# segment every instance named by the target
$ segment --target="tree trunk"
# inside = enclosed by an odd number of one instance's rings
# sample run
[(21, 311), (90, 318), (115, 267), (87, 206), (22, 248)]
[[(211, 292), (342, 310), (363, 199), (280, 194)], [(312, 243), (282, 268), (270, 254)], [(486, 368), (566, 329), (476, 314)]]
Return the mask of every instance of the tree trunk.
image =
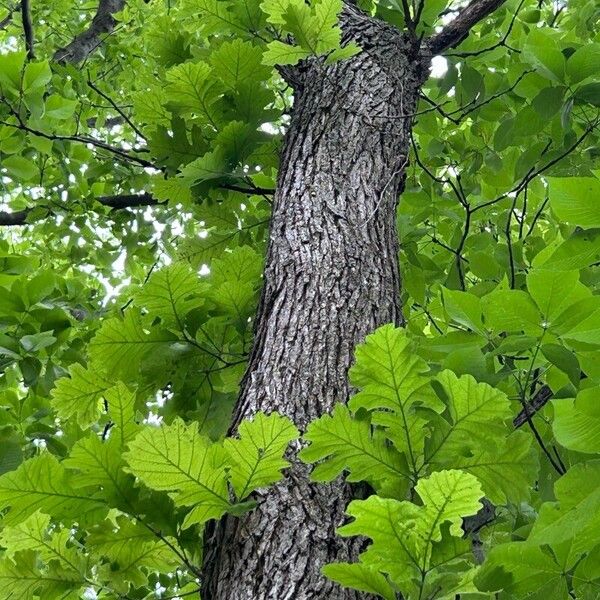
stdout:
[[(347, 402), (349, 392), (347, 377), (355, 346), (373, 329), (387, 322), (402, 323), (399, 295), (398, 243), (395, 225), (397, 201), (408, 160), (411, 124), (419, 89), (428, 72), (414, 43), (396, 29), (347, 6), (341, 16), (345, 39), (359, 42), (363, 52), (349, 60), (329, 66), (316, 59), (294, 70), (291, 77), (296, 93), (293, 114), (284, 143), (264, 277), (264, 287), (257, 317), (255, 343), (231, 428), (258, 411), (277, 411), (290, 417), (302, 431), (310, 421), (331, 410), (336, 402)], [(296, 460), (291, 452), (292, 465), (279, 485), (257, 495), (258, 507), (243, 518), (227, 517), (207, 533), (203, 600), (355, 600), (363, 595), (343, 589), (321, 576), (320, 569), (326, 562), (355, 560), (360, 544), (337, 537), (334, 530), (344, 522), (344, 509), (353, 496), (350, 486), (339, 480), (327, 485), (310, 483), (309, 469)]]

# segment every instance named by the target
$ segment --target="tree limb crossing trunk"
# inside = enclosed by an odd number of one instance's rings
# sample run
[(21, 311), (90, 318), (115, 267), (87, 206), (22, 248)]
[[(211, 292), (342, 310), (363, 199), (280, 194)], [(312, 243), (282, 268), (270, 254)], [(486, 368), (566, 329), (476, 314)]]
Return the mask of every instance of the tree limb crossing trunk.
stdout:
[[(397, 202), (408, 161), (410, 130), (420, 87), (428, 70), (413, 43), (394, 28), (366, 16), (351, 6), (342, 15), (344, 37), (358, 42), (363, 51), (354, 58), (328, 67), (314, 61), (295, 71), (295, 107), (284, 145), (274, 206), (262, 297), (257, 318), (255, 343), (232, 424), (233, 431), (242, 419), (261, 411), (277, 411), (292, 418), (300, 429), (349, 396), (347, 377), (355, 346), (372, 330), (387, 322), (402, 322), (399, 294), (398, 244), (395, 223)], [(344, 522), (344, 509), (352, 497), (350, 486), (339, 480), (328, 485), (310, 483), (308, 469), (292, 457), (291, 467), (280, 484), (257, 497), (258, 507), (243, 518), (227, 517), (207, 533), (203, 600), (357, 600), (362, 594), (342, 589), (322, 576), (319, 569), (328, 562), (354, 560), (360, 550), (358, 542), (338, 538), (334, 530)]]

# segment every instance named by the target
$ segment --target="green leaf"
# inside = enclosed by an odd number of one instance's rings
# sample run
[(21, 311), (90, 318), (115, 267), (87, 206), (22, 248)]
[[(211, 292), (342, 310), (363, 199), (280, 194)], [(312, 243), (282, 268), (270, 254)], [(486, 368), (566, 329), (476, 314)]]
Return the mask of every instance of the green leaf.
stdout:
[(549, 270), (536, 268), (529, 271), (527, 278), (527, 287), (530, 294), (536, 303), (546, 322), (551, 323), (557, 317), (569, 306), (581, 298), (581, 294), (587, 292), (586, 288), (581, 289), (578, 285), (579, 281), (579, 271), (563, 271)]
[(135, 297), (135, 304), (141, 308), (145, 308), (151, 315), (159, 317), (165, 326), (172, 327), (181, 332), (185, 330), (184, 319), (190, 311), (203, 305), (204, 301), (202, 296), (207, 287), (202, 284), (198, 276), (186, 262), (175, 262), (151, 275), (141, 290)]
[(222, 91), (222, 87), (218, 80), (213, 76), (211, 67), (206, 63), (202, 62), (194, 63), (186, 62), (170, 69), (166, 74), (167, 84), (166, 91), (167, 99), (176, 105), (186, 114), (191, 114), (202, 117), (206, 122), (214, 124), (219, 120), (219, 110), (216, 103)]
[(112, 384), (97, 372), (85, 369), (82, 365), (75, 363), (69, 369), (70, 377), (59, 378), (52, 394), (52, 405), (61, 420), (67, 420), (75, 416), (78, 423), (83, 427), (88, 427), (99, 418), (101, 407), (101, 399)]
[(432, 438), (426, 449), (426, 459), (434, 464), (451, 465), (460, 457), (469, 456), (473, 450), (489, 447), (502, 443), (507, 432), (504, 421), (511, 417), (510, 402), (504, 393), (484, 383), (478, 383), (471, 375), (465, 375), (459, 378), (453, 372), (446, 370), (436, 377), (442, 388), (447, 410), (442, 414), (435, 417)]
[(419, 580), (423, 571), (428, 571), (432, 565), (432, 555), (435, 543), (442, 540), (443, 525), (448, 522), (450, 526), (446, 531), (449, 535), (461, 537), (463, 533), (461, 526), (463, 517), (476, 514), (481, 505), (479, 501), (483, 495), (479, 482), (472, 475), (459, 471), (450, 470), (435, 473), (425, 479), (421, 479), (415, 488), (423, 503), (421, 507), (406, 501), (399, 501), (372, 496), (366, 500), (352, 501), (346, 512), (355, 520), (338, 531), (344, 536), (362, 535), (373, 540), (367, 551), (361, 555), (361, 562), (389, 575), (403, 593), (412, 587), (414, 579)]
[(257, 489), (273, 484), (281, 479), (281, 470), (289, 466), (289, 462), (282, 457), (291, 441), (298, 438), (299, 432), (289, 418), (276, 414), (268, 415), (260, 412), (255, 415), (251, 421), (246, 420), (241, 423), (238, 429), (238, 438), (229, 438), (225, 440), (224, 446), (230, 456), (233, 463), (231, 470), (231, 482), (239, 500), (245, 499), (249, 494)]
[(586, 102), (594, 106), (599, 107), (600, 105), (600, 83), (595, 82), (579, 87), (575, 94), (575, 98), (581, 101)]
[(560, 110), (564, 101), (565, 87), (560, 87), (548, 87), (541, 90), (537, 96), (533, 99), (532, 104), (533, 108), (537, 111), (540, 116), (545, 119), (550, 119)]
[(356, 363), (350, 370), (350, 382), (362, 390), (350, 400), (350, 407), (354, 412), (361, 408), (378, 412), (373, 416), (374, 423), (389, 424), (389, 417), (384, 415), (390, 411), (395, 415), (396, 432), (392, 438), (397, 449), (405, 453), (409, 465), (414, 472), (418, 468), (425, 435), (425, 422), (415, 411), (423, 409), (436, 412), (443, 410), (443, 405), (430, 386), (430, 379), (425, 376), (427, 366), (422, 359), (415, 355), (405, 331), (392, 325), (385, 325), (367, 337), (365, 343), (356, 347)]
[(526, 56), (536, 65), (544, 75), (556, 81), (562, 82), (565, 74), (565, 59), (553, 35), (545, 29), (533, 28), (527, 38), (524, 51)]
[(496, 333), (504, 332), (521, 332), (536, 335), (541, 333), (543, 319), (537, 307), (529, 295), (522, 290), (498, 289), (482, 298), (485, 326)]
[(33, 551), (24, 551), (16, 554), (13, 560), (6, 558), (0, 560), (0, 587), (4, 590), (10, 590), (10, 595), (6, 596), (7, 600), (32, 600), (35, 598), (66, 598), (74, 591), (81, 586), (81, 581), (77, 584), (66, 574), (57, 569), (41, 571), (36, 555)]
[(554, 490), (557, 501), (544, 503), (539, 511), (539, 515), (528, 539), (528, 543), (541, 545), (546, 544), (554, 545), (573, 539), (579, 548), (579, 553), (589, 550), (597, 545), (597, 529), (600, 524), (600, 488), (597, 483), (600, 479), (600, 460), (588, 460), (571, 466), (566, 473), (555, 483)]
[(2, 167), (7, 169), (8, 175), (17, 180), (29, 181), (39, 177), (39, 170), (35, 163), (30, 160), (18, 155), (13, 155), (2, 159)]
[(110, 437), (104, 442), (97, 434), (91, 433), (88, 437), (78, 440), (73, 447), (68, 457), (62, 464), (69, 469), (77, 471), (76, 480), (78, 488), (88, 488), (101, 497), (111, 506), (126, 510), (131, 509), (132, 492), (133, 484), (132, 477), (122, 470), (125, 465), (122, 455), (122, 449), (118, 439)]
[(592, 387), (580, 391), (575, 399), (565, 399), (553, 400), (554, 418), (552, 426), (555, 437), (559, 443), (570, 450), (590, 454), (600, 454), (600, 405), (598, 401), (600, 396), (600, 387)]
[(171, 345), (176, 338), (168, 331), (153, 327), (148, 329), (144, 326), (141, 316), (136, 312), (130, 309), (125, 314), (124, 319), (112, 318), (105, 320), (101, 327), (92, 340), (89, 346), (92, 365), (102, 372), (118, 376), (130, 376), (138, 370), (144, 358), (150, 353), (163, 351)]
[(598, 204), (598, 197), (600, 197), (600, 180), (592, 177), (548, 177), (550, 193), (550, 204), (554, 212), (559, 219), (573, 225), (577, 225), (585, 229), (596, 227), (600, 227), (600, 212)]
[(20, 340), (20, 343), (27, 352), (35, 352), (47, 347), (52, 346), (58, 339), (52, 335), (52, 332), (45, 331), (35, 334), (23, 336)]
[(536, 479), (538, 471), (538, 457), (532, 444), (532, 437), (524, 432), (513, 432), (505, 438), (502, 442), (478, 447), (471, 456), (457, 456), (454, 461), (448, 461), (453, 467), (472, 474), (477, 477), (487, 498), (492, 502), (498, 505), (504, 505), (510, 503), (517, 505), (530, 498), (532, 482)]
[[(541, 548), (521, 542), (508, 542), (497, 546), (492, 549), (484, 565), (475, 579), (478, 589), (491, 592), (500, 590), (514, 598), (526, 598), (533, 592), (543, 589), (547, 590), (544, 598), (564, 598), (568, 597), (565, 577), (560, 566)], [(559, 592), (559, 596), (550, 596), (547, 592), (552, 592), (552, 588)]]
[(69, 100), (56, 94), (52, 94), (45, 100), (45, 116), (58, 120), (66, 120), (72, 117), (78, 104), (77, 100)]
[(347, 408), (341, 404), (336, 404), (332, 415), (325, 415), (310, 423), (303, 438), (311, 444), (300, 452), (300, 458), (309, 463), (320, 461), (314, 468), (310, 477), (316, 481), (330, 481), (336, 478), (341, 472), (348, 471), (347, 481), (369, 481), (376, 490), (381, 488), (383, 482), (395, 483), (398, 479), (408, 477), (408, 468), (404, 459), (393, 448), (389, 447), (383, 435), (374, 435), (369, 421), (354, 419)]
[(480, 298), (470, 293), (443, 288), (443, 292), (444, 306), (448, 314), (453, 321), (468, 328), (481, 333), (483, 329), (482, 318), (482, 310)]
[(213, 261), (211, 268), (211, 280), (217, 286), (227, 282), (259, 284), (263, 269), (263, 262), (261, 257), (254, 249), (249, 246), (240, 246), (225, 254), (221, 257)]
[(295, 46), (276, 40), (271, 42), (267, 46), (267, 50), (263, 56), (263, 64), (268, 66), (281, 65), (295, 65), (301, 60), (311, 56), (311, 52), (298, 46)]
[(87, 493), (77, 490), (74, 480), (66, 472), (64, 466), (49, 453), (45, 452), (22, 463), (17, 470), (5, 474), (0, 477), (0, 509), (10, 508), (3, 518), (3, 524), (10, 525), (17, 523), (39, 510), (54, 517), (81, 520), (104, 512), (104, 503), (99, 499), (93, 498)]
[(230, 507), (227, 486), (226, 469), (231, 465), (227, 453), (220, 444), (212, 443), (199, 434), (197, 424), (185, 425), (182, 420), (176, 418), (171, 425), (143, 429), (129, 445), (129, 451), (124, 455), (129, 466), (128, 470), (150, 488), (160, 491), (167, 491), (177, 506), (194, 506), (187, 515), (183, 524), (184, 528), (213, 519), (220, 518)]
[(117, 439), (121, 449), (124, 449), (128, 441), (138, 433), (139, 427), (135, 420), (135, 407), (136, 397), (135, 393), (130, 391), (122, 382), (118, 382), (116, 386), (110, 389), (103, 395), (107, 405), (108, 414), (115, 427), (110, 432), (110, 439)]
[(572, 83), (576, 83), (592, 76), (597, 76), (600, 72), (600, 44), (596, 43), (588, 43), (577, 50), (570, 56), (566, 64), (567, 75)]
[(12, 558), (16, 551), (31, 550), (36, 551), (43, 562), (55, 561), (60, 567), (63, 575), (70, 580), (80, 585), (85, 582), (85, 575), (88, 568), (88, 559), (72, 547), (67, 547), (71, 535), (69, 529), (63, 529), (59, 531), (50, 533), (50, 517), (38, 511), (15, 526), (5, 528), (0, 537), (0, 542), (7, 550), (7, 555)]
[(577, 230), (557, 248), (543, 264), (544, 267), (565, 271), (584, 268), (600, 261), (600, 230), (596, 229), (590, 229), (586, 230)]
[(210, 54), (210, 61), (214, 73), (228, 89), (236, 90), (243, 83), (263, 80), (269, 77), (271, 70), (262, 65), (263, 53), (259, 47), (239, 39), (235, 39), (231, 41), (226, 41), (217, 49)]
[(52, 73), (48, 61), (42, 61), (40, 62), (30, 62), (25, 66), (23, 78), (23, 91), (28, 94), (38, 91), (49, 83), (52, 77)]
[(394, 590), (385, 577), (374, 568), (358, 563), (334, 563), (323, 566), (322, 570), (324, 575), (343, 586), (380, 596), (386, 600), (396, 600), (397, 596)]
[(581, 368), (578, 360), (576, 356), (573, 352), (558, 344), (544, 344), (540, 349), (545, 358), (552, 364), (562, 371), (567, 374), (574, 386), (578, 386), (580, 381), (581, 373)]
[(170, 538), (158, 539), (154, 533), (139, 522), (135, 522), (120, 516), (116, 521), (118, 525), (118, 530), (112, 521), (107, 521), (92, 532), (86, 541), (86, 545), (94, 557), (107, 558), (111, 564), (111, 571), (106, 579), (109, 585), (121, 593), (126, 594), (130, 583), (137, 588), (147, 584), (147, 572), (167, 572), (180, 563), (179, 559), (172, 548), (178, 542)]

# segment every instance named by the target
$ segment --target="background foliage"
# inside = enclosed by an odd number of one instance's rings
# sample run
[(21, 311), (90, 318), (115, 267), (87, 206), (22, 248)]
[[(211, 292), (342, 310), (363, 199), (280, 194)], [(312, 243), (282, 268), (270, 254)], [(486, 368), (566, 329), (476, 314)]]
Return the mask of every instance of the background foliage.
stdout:
[[(280, 140), (288, 122), (294, 95), (272, 67), (317, 55), (324, 61), (343, 60), (360, 49), (340, 46), (339, 0), (198, 0), (129, 2), (94, 53), (80, 61), (63, 62), (55, 53), (88, 25), (97, 7), (94, 3), (39, 0), (30, 3), (35, 43), (26, 47), (20, 8), (4, 2), (0, 38), (0, 222), (5, 225), (0, 240), (0, 598), (166, 598), (196, 593), (200, 576), (202, 527), (208, 520), (253, 509), (253, 491), (279, 480), (286, 446), (300, 435), (284, 417), (259, 414), (233, 437), (224, 438), (250, 346)], [(302, 459), (315, 464), (314, 478), (323, 482), (344, 473), (349, 481), (367, 481), (374, 494), (347, 507), (350, 520), (339, 535), (364, 535), (373, 541), (357, 563), (329, 565), (324, 573), (343, 584), (393, 599), (400, 592), (407, 598), (593, 599), (599, 597), (600, 431), (600, 230), (598, 150), (600, 47), (597, 0), (541, 1), (509, 0), (456, 49), (434, 59), (433, 76), (425, 86), (415, 125), (411, 165), (398, 213), (406, 329), (384, 326), (358, 347), (351, 380), (358, 394), (307, 428)], [(455, 4), (428, 0), (410, 10), (419, 15), (418, 33), (428, 34), (452, 15)], [(363, 8), (403, 29), (404, 12), (396, 0), (363, 1)]]

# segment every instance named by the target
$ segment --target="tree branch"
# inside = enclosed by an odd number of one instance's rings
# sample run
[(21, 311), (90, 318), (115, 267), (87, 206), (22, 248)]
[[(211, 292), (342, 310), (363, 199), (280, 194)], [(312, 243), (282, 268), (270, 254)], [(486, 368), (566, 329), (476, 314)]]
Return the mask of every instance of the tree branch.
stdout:
[(8, 14), (1, 20), (0, 21), (0, 31), (4, 30), (11, 22), (12, 21), (13, 13), (17, 11), (20, 7), (20, 3), (18, 3), (9, 8)]
[(502, 5), (506, 0), (471, 0), (473, 1), (460, 11), (454, 20), (449, 23), (441, 32), (430, 38), (428, 45), (433, 55), (438, 54), (451, 47), (455, 47), (467, 37), (471, 29), (478, 23)]
[(29, 61), (35, 59), (34, 44), (34, 36), (33, 27), (31, 19), (30, 7), (29, 0), (22, 0), (21, 5), (22, 24), (27, 52), (27, 57)]
[(526, 403), (521, 411), (513, 420), (513, 424), (515, 428), (519, 428), (524, 424), (535, 414), (542, 409), (553, 396), (553, 392), (547, 385), (543, 385), (538, 391), (532, 400), (528, 403)]
[[(148, 193), (138, 194), (104, 196), (94, 199), (99, 203), (114, 210), (119, 210), (147, 206), (154, 206), (166, 203), (158, 200)], [(27, 209), (12, 213), (4, 212), (0, 212), (0, 227), (11, 226), (20, 226), (28, 224), (27, 219), (28, 215), (35, 209), (32, 207)]]
[(78, 64), (85, 60), (101, 43), (103, 34), (110, 34), (114, 29), (117, 22), (113, 14), (119, 12), (125, 8), (125, 0), (100, 0), (98, 6), (97, 11), (88, 29), (79, 34), (67, 45), (57, 50), (53, 57), (56, 62), (65, 63)]

